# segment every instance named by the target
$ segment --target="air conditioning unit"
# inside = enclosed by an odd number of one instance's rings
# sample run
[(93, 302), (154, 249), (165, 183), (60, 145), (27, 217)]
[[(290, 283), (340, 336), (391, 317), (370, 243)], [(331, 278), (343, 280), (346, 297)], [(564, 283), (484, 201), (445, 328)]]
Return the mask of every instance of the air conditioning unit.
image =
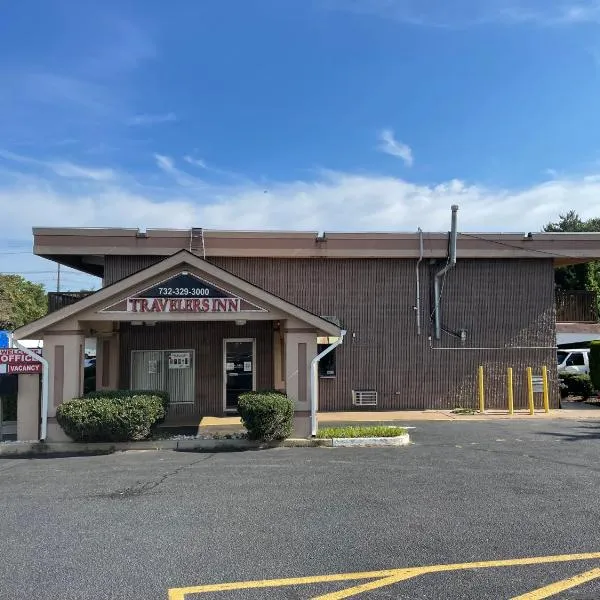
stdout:
[(376, 406), (378, 396), (377, 391), (373, 390), (352, 390), (352, 401), (353, 405), (358, 406)]

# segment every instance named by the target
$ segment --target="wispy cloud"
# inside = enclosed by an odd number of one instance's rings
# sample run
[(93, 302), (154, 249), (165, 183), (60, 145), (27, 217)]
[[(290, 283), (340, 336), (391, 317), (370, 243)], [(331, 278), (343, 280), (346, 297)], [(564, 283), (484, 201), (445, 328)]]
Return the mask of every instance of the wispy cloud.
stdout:
[(322, 6), (330, 9), (374, 16), (389, 19), (416, 26), (441, 27), (463, 27), (494, 24), (530, 24), (538, 26), (552, 26), (573, 25), (585, 23), (600, 23), (600, 0), (465, 0), (461, 2), (444, 2), (440, 0), (423, 0), (416, 2), (409, 0), (322, 0)]
[(175, 166), (175, 162), (174, 159), (168, 156), (155, 153), (154, 157), (157, 167), (166, 174), (168, 175), (179, 185), (186, 188), (204, 188), (207, 184), (201, 179), (189, 174)]
[(100, 182), (104, 182), (109, 181), (115, 178), (116, 174), (114, 170), (109, 168), (98, 168), (80, 165), (66, 160), (43, 160), (17, 154), (6, 150), (0, 149), (0, 157), (9, 162), (29, 165), (53, 172), (57, 176), (69, 179), (85, 179)]
[(413, 165), (413, 156), (411, 148), (406, 144), (395, 139), (394, 132), (390, 129), (385, 129), (379, 132), (380, 143), (378, 147), (380, 151), (395, 157), (400, 158), (404, 161), (405, 165), (409, 167)]
[(116, 172), (113, 178), (90, 177), (83, 188), (73, 185), (64, 177), (50, 177), (41, 172), (32, 173), (25, 163), (14, 162), (15, 173), (20, 177), (4, 178), (0, 186), (0, 204), (3, 208), (0, 238), (28, 239), (32, 225), (187, 227), (199, 222), (208, 228), (264, 229), (352, 230), (413, 231), (419, 226), (429, 230), (447, 230), (448, 206), (455, 203), (461, 206), (461, 230), (535, 231), (567, 209), (577, 210), (583, 218), (593, 217), (600, 191), (600, 171), (577, 177), (558, 175), (546, 178), (543, 182), (513, 190), (466, 183), (456, 179), (432, 183), (428, 185), (415, 183), (407, 179), (375, 173), (368, 174), (334, 171), (321, 171), (307, 178), (291, 181), (274, 180), (225, 183), (208, 183), (192, 177), (178, 169), (174, 159), (158, 153), (155, 157), (157, 167), (169, 177), (163, 186), (157, 187), (153, 174), (133, 173), (135, 180)]
[(154, 153), (154, 156), (157, 166), (162, 170), (167, 173), (171, 174), (175, 171), (173, 159), (167, 156)]
[(139, 114), (132, 117), (127, 120), (127, 124), (133, 126), (143, 126), (173, 122), (177, 121), (177, 116), (172, 112), (162, 114)]
[(208, 169), (207, 165), (205, 161), (201, 159), (194, 158), (188, 155), (186, 155), (185, 157), (184, 155), (184, 160), (190, 164), (200, 168), (203, 169)]
[(107, 168), (94, 168), (86, 167), (69, 162), (57, 162), (49, 165), (52, 170), (58, 175), (65, 178), (86, 179), (97, 181), (109, 181), (115, 179), (115, 174), (114, 170)]

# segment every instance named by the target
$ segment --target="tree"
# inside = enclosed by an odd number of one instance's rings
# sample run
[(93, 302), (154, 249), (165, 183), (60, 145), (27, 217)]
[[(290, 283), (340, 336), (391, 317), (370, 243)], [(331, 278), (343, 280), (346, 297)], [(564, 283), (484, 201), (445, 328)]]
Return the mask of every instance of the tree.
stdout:
[(47, 313), (47, 296), (43, 285), (32, 282), (19, 275), (0, 275), (0, 328), (15, 329), (41, 317)]
[[(597, 293), (600, 300), (600, 261), (591, 262), (571, 265), (560, 267), (555, 270), (555, 281), (558, 288), (562, 290), (584, 290), (593, 291)], [(559, 221), (549, 223), (542, 229), (546, 232), (600, 232), (600, 218), (593, 218), (583, 221), (575, 211), (570, 211), (563, 215), (559, 215)]]

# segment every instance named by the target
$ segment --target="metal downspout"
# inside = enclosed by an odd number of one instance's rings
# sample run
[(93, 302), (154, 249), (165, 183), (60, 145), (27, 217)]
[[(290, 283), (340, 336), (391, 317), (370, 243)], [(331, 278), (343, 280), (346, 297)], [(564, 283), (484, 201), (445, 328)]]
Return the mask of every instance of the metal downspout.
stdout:
[(330, 345), (311, 360), (311, 392), (310, 396), (311, 404), (310, 410), (311, 418), (311, 436), (315, 437), (317, 433), (317, 414), (319, 397), (318, 380), (318, 364), (321, 359), (342, 343), (347, 330), (341, 330), (341, 336), (337, 341)]
[(420, 263), (422, 262), (423, 258), (424, 251), (423, 246), (423, 231), (419, 226), (418, 230), (419, 236), (419, 258), (416, 264), (415, 272), (416, 274), (416, 303), (415, 307), (416, 315), (416, 319), (417, 335), (420, 336), (421, 334), (421, 309), (420, 286)]
[(434, 307), (435, 329), (435, 339), (439, 340), (441, 338), (440, 289), (440, 280), (447, 272), (455, 266), (456, 262), (457, 230), (457, 218), (458, 206), (454, 204), (451, 208), (452, 212), (451, 229), (450, 233), (448, 262), (439, 272), (435, 274), (434, 281)]
[(47, 436), (48, 406), (49, 382), (49, 365), (47, 360), (40, 355), (32, 351), (21, 344), (16, 339), (12, 338), (12, 344), (29, 356), (35, 360), (42, 363), (42, 388), (41, 392), (42, 396), (41, 416), (40, 441), (45, 441)]

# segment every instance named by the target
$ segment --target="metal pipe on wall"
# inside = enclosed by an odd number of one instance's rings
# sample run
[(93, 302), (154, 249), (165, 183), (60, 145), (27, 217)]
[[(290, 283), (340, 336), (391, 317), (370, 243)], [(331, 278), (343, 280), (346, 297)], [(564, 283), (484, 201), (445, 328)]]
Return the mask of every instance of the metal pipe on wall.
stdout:
[(455, 266), (456, 262), (457, 234), (457, 218), (458, 206), (454, 204), (451, 208), (452, 212), (450, 237), (449, 240), (449, 250), (448, 261), (444, 268), (435, 274), (434, 281), (434, 307), (435, 339), (439, 340), (441, 337), (441, 320), (440, 309), (441, 299), (440, 282), (442, 277), (451, 269)]
[(423, 259), (424, 250), (423, 245), (423, 231), (419, 226), (418, 230), (419, 238), (419, 258), (417, 261), (415, 270), (416, 274), (416, 303), (415, 307), (416, 315), (416, 319), (417, 335), (420, 336), (421, 334), (421, 309), (420, 286), (420, 264)]

